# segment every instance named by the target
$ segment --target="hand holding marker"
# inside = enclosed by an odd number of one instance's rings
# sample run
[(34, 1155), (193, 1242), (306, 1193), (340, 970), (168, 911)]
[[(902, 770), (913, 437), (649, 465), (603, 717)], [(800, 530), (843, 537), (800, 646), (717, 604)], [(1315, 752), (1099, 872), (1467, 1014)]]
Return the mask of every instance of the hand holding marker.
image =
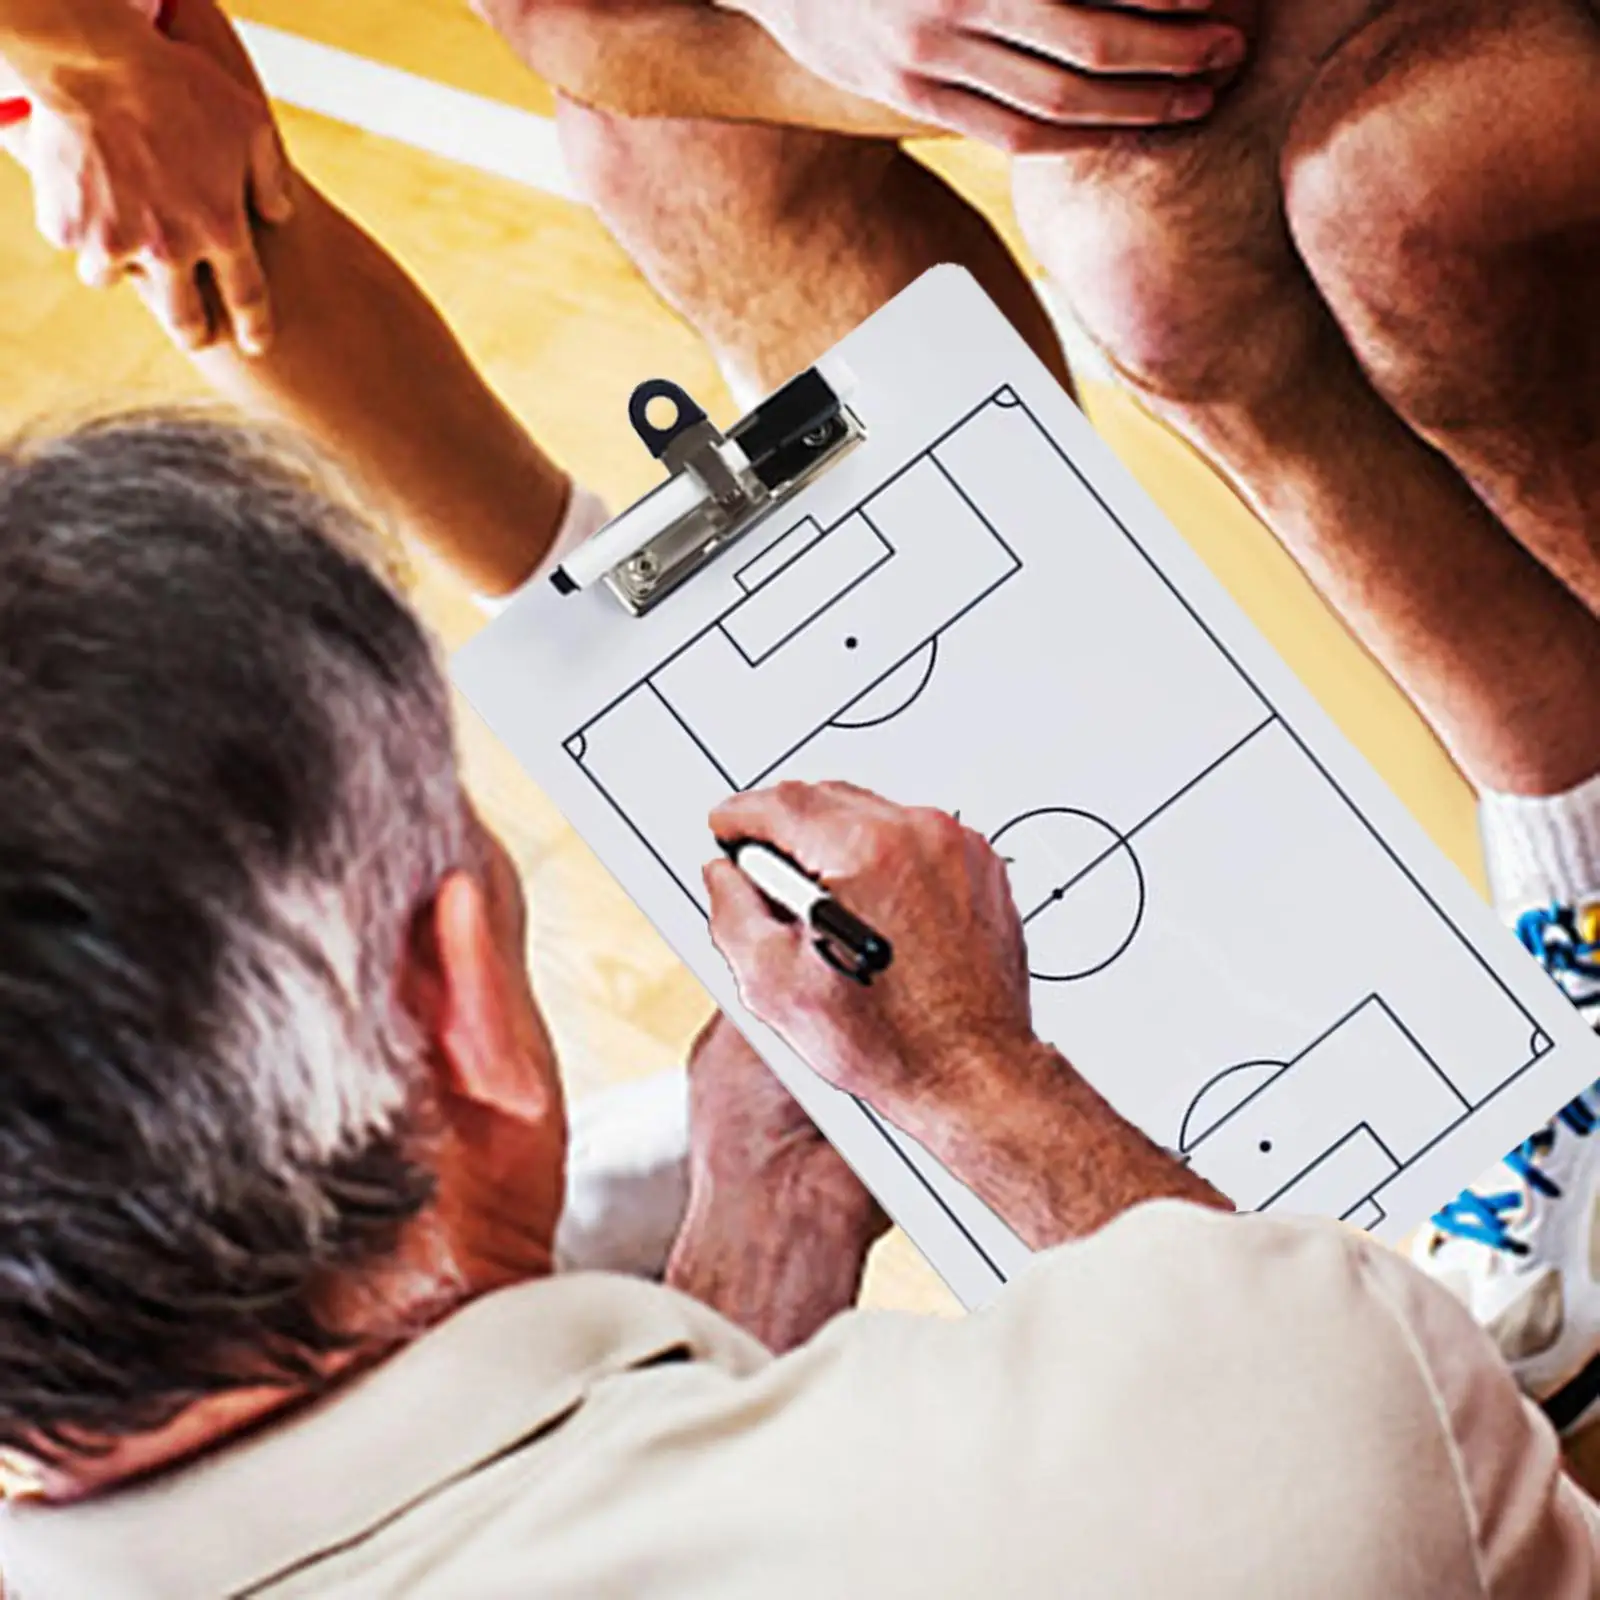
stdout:
[(890, 942), (833, 899), (826, 889), (770, 845), (752, 839), (721, 842), (727, 856), (771, 903), (815, 932), (814, 948), (833, 969), (865, 986), (890, 966), (893, 954)]

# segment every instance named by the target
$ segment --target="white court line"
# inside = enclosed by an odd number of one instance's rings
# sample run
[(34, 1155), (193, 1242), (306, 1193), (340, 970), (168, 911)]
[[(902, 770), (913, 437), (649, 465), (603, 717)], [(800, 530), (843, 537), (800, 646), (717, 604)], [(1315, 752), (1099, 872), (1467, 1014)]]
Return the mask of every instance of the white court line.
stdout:
[(580, 201), (565, 169), (551, 119), (440, 84), (401, 70), (263, 25), (241, 22), (236, 25), (271, 95), (280, 101), (568, 200)]
[[(584, 204), (565, 167), (551, 119), (436, 82), (269, 26), (239, 21), (237, 27), (271, 95), (279, 101), (578, 204)], [(1071, 367), (1079, 376), (1104, 383), (1116, 383), (1115, 376), (1047, 284), (1036, 284), (1061, 335)]]

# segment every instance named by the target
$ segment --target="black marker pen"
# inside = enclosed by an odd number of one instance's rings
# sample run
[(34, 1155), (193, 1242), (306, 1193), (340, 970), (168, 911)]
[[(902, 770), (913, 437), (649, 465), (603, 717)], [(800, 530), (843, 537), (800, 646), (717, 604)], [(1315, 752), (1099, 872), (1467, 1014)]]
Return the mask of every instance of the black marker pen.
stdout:
[(759, 841), (743, 840), (722, 844), (726, 855), (767, 898), (816, 933), (815, 949), (832, 967), (865, 986), (892, 963), (891, 943), (841, 905), (830, 893), (779, 851)]

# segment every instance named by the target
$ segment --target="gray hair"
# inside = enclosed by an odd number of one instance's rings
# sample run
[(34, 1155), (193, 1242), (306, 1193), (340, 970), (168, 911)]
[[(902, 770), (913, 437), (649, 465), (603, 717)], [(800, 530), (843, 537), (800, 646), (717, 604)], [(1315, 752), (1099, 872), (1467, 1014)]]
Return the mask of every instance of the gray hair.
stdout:
[(247, 1383), (307, 1381), (319, 1356), (350, 1340), (320, 1309), (328, 1283), (382, 1266), (430, 1201), (423, 1042), (400, 1000), (398, 978), (417, 917), (475, 837), (457, 771), (446, 682), (427, 636), (376, 562), (373, 535), (304, 454), (279, 440), (184, 413), (114, 419), (0, 450), (0, 1446), (68, 1450), (145, 1431), (201, 1397)]

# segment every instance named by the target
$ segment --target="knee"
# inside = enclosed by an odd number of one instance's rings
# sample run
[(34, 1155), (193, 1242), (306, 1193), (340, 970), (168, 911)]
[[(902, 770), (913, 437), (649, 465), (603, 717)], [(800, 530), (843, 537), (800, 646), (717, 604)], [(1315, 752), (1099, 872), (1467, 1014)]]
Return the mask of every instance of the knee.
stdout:
[(1349, 52), (1321, 75), (1301, 105), (1283, 149), (1281, 177), (1287, 223), (1299, 255), (1337, 316), (1363, 331), (1380, 307), (1397, 314), (1439, 292), (1438, 277), (1456, 257), (1460, 227), (1470, 216), (1431, 133), (1396, 86), (1371, 80)]
[(1297, 249), (1359, 358), (1403, 386), (1457, 346), (1437, 334), (1476, 318), (1492, 304), (1499, 268), (1513, 246), (1556, 231), (1571, 200), (1560, 192), (1586, 136), (1562, 123), (1579, 121), (1584, 50), (1563, 32), (1562, 10), (1531, 0), (1493, 30), (1475, 20), (1481, 9), (1444, 2), (1396, 9), (1346, 43), (1324, 67), (1298, 109), (1283, 150), (1281, 176), (1288, 224)]
[(1163, 160), (1116, 160), (1064, 170), (1059, 163), (1020, 163), (1014, 181), (1017, 215), (1030, 244), (1084, 331), (1128, 383), (1163, 414), (1258, 398), (1276, 390), (1285, 371), (1303, 359), (1307, 326), (1302, 295), (1294, 295), (1294, 265), (1276, 217), (1276, 197), (1268, 187), (1269, 173), (1230, 192), (1224, 164), (1208, 164), (1201, 149), (1165, 151)]

